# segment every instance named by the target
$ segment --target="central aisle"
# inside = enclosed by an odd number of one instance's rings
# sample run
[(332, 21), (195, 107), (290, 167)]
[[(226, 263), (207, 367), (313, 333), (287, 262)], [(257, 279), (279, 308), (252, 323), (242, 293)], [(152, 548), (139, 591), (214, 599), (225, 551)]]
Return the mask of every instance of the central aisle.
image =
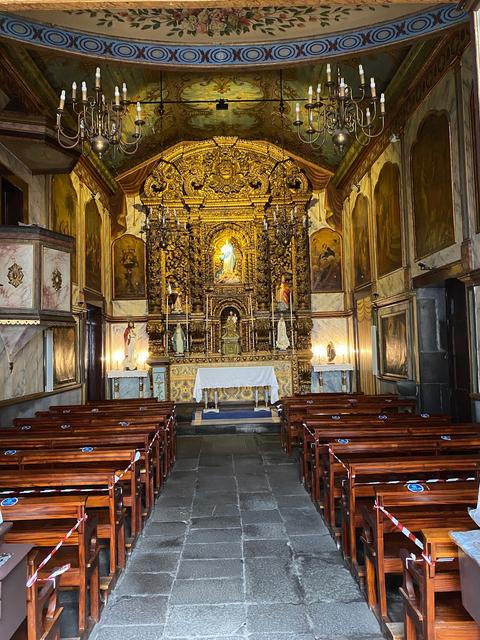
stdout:
[(381, 640), (380, 631), (314, 507), (298, 480), (297, 466), (282, 453), (278, 436), (260, 435), (216, 435), (179, 438), (179, 457), (124, 574), (113, 594), (94, 635), (95, 640), (225, 639), (274, 640)]

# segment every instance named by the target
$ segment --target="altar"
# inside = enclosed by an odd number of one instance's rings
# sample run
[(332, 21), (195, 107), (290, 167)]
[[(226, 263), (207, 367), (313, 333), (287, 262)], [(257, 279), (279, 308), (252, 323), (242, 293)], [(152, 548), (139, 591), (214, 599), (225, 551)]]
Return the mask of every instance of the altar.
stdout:
[(268, 388), (270, 400), (272, 404), (278, 401), (279, 397), (279, 385), (273, 366), (246, 366), (240, 367), (220, 366), (218, 367), (199, 367), (197, 370), (193, 394), (197, 403), (202, 400), (204, 390), (215, 389), (239, 388), (244, 387), (256, 389), (256, 398), (258, 401), (258, 388)]

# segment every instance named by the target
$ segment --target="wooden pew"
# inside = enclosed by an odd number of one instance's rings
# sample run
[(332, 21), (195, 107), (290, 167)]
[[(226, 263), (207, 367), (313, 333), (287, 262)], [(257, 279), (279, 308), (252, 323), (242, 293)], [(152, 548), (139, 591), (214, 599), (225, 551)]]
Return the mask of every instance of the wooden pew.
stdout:
[[(58, 605), (58, 592), (57, 583), (51, 579), (47, 581), (38, 581), (27, 588), (27, 607), (26, 630), (27, 640), (60, 640), (60, 625), (63, 608)], [(32, 578), (39, 564), (39, 551), (35, 549), (30, 552), (28, 559), (28, 579)]]
[(403, 585), (400, 590), (404, 606), (404, 640), (480, 640), (480, 628), (463, 607), (460, 595), (460, 579), (458, 571), (458, 547), (449, 538), (449, 528), (423, 529), (420, 534), (424, 542), (426, 555), (432, 559), (432, 565), (420, 558), (413, 561), (408, 551), (403, 551), (401, 555), (404, 575)]
[[(449, 483), (384, 486), (375, 490), (375, 501), (395, 517), (415, 535), (420, 538), (420, 531), (426, 528), (449, 526), (453, 528), (469, 527), (471, 522), (467, 509), (475, 502), (478, 494), (477, 482), (455, 482)], [(411, 552), (420, 553), (415, 543), (403, 535), (380, 509), (374, 507), (364, 508), (363, 519), (363, 540), (365, 555), (366, 577), (366, 587), (369, 606), (381, 621), (388, 620), (387, 607), (386, 576), (390, 574), (402, 574), (403, 569), (399, 551), (404, 548)], [(416, 490), (409, 490), (409, 486)]]
[(125, 567), (125, 516), (122, 501), (121, 486), (115, 483), (115, 474), (111, 471), (104, 471), (92, 470), (86, 474), (72, 473), (68, 471), (52, 471), (42, 469), (29, 471), (0, 471), (0, 496), (7, 497), (14, 489), (16, 495), (22, 495), (23, 490), (56, 490), (48, 495), (61, 495), (61, 489), (74, 489), (68, 494), (87, 496), (87, 509), (94, 509), (99, 521), (97, 532), (98, 538), (107, 540), (109, 549), (110, 565), (110, 574), (104, 588), (109, 588), (113, 586), (117, 573)]
[[(71, 564), (71, 569), (56, 578), (61, 588), (77, 588), (79, 593), (79, 630), (81, 635), (88, 634), (94, 623), (99, 620), (100, 612), (99, 570), (98, 558), (99, 552), (96, 535), (97, 522), (94, 514), (87, 514), (86, 502), (88, 498), (76, 496), (50, 496), (30, 497), (20, 496), (16, 504), (6, 505), (4, 500), (2, 504), (2, 512), (6, 520), (15, 524), (5, 537), (5, 541), (13, 543), (33, 543), (43, 556), (47, 555), (55, 545), (63, 539), (65, 544), (55, 553), (55, 564)], [(53, 565), (47, 565), (40, 573), (40, 578), (46, 578), (50, 575)], [(65, 534), (80, 520), (79, 527), (65, 540)]]
[(465, 455), (437, 456), (432, 458), (416, 457), (402, 458), (396, 461), (390, 458), (373, 460), (368, 462), (355, 462), (348, 464), (348, 473), (343, 484), (342, 507), (342, 540), (344, 557), (351, 565), (353, 571), (358, 573), (357, 550), (357, 542), (356, 537), (357, 529), (362, 528), (362, 508), (373, 503), (375, 492), (382, 484), (388, 486), (388, 482), (395, 481), (406, 483), (417, 479), (424, 481), (440, 478), (445, 480), (449, 478), (478, 477), (478, 464), (480, 460), (480, 454), (475, 455)]

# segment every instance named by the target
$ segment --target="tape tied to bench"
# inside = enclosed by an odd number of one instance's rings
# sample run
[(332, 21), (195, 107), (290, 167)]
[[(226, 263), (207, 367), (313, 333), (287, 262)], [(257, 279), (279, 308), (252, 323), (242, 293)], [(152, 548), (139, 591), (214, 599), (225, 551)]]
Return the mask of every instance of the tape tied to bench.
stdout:
[(405, 484), (409, 484), (422, 483), (426, 484), (457, 482), (466, 482), (473, 481), (477, 478), (471, 476), (470, 477), (444, 478), (434, 478), (425, 480), (413, 479), (405, 481), (405, 480), (372, 481), (368, 482), (357, 482), (355, 486), (376, 485), (382, 485)]
[[(80, 526), (82, 523), (88, 519), (88, 515), (84, 514), (81, 518), (78, 519), (76, 523), (63, 537), (52, 550), (44, 559), (39, 565), (35, 572), (29, 579), (26, 584), (27, 588), (32, 586), (39, 578), (39, 573), (44, 566), (53, 558), (58, 551), (63, 545), (73, 534)], [(70, 568), (70, 565), (67, 566)], [(54, 574), (57, 572), (53, 572)]]
[(136, 451), (134, 458), (126, 468), (119, 475), (115, 474), (115, 478), (114, 481), (116, 485), (123, 477), (124, 477), (126, 473), (128, 473), (135, 463), (139, 461), (141, 456), (141, 452), (140, 451)]
[(330, 446), (329, 448), (329, 452), (340, 465), (346, 470), (349, 475), (350, 473), (349, 468), (334, 452)]
[(374, 505), (374, 508), (381, 511), (394, 525), (402, 534), (413, 542), (421, 551), (421, 556), (428, 564), (432, 565), (434, 564), (431, 558), (424, 553), (424, 546), (423, 542), (419, 539), (403, 524), (376, 501)]

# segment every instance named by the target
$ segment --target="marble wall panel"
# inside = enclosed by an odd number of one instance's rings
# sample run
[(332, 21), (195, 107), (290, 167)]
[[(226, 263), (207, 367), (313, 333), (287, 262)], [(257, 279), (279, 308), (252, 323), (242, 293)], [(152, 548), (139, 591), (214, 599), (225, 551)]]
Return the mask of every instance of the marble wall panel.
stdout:
[(71, 257), (69, 253), (47, 247), (43, 247), (42, 284), (42, 309), (62, 311), (70, 311), (71, 305)]
[(35, 303), (34, 298), (34, 249), (33, 245), (15, 243), (3, 243), (0, 247), (0, 276), (3, 286), (0, 287), (0, 306), (9, 309), (32, 309)]
[(15, 398), (19, 398), (26, 395), (44, 392), (43, 345), (43, 332), (38, 332), (33, 337), (16, 356), (12, 370), (10, 370), (9, 362), (9, 358), (3, 342), (0, 341), (0, 400)]

